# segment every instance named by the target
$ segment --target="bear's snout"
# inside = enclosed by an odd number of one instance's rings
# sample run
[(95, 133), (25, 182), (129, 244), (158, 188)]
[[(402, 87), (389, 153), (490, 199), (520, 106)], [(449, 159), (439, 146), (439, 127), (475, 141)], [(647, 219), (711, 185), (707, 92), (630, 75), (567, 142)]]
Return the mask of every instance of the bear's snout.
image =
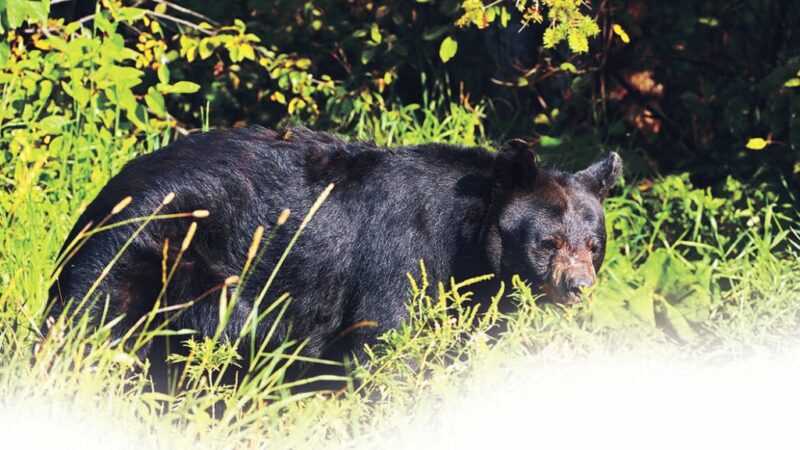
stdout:
[(584, 291), (590, 288), (594, 285), (594, 279), (587, 276), (580, 275), (569, 279), (564, 283), (565, 303), (571, 305), (582, 301), (581, 297)]
[(566, 289), (569, 293), (573, 293), (579, 296), (583, 290), (589, 288), (594, 285), (594, 280), (588, 277), (582, 277), (580, 276), (575, 278), (569, 279), (566, 283)]
[(555, 266), (553, 270), (553, 278), (551, 283), (555, 288), (557, 295), (556, 301), (569, 305), (580, 303), (584, 292), (593, 286), (595, 282), (595, 272), (592, 260), (591, 253), (585, 249), (562, 248), (555, 260)]

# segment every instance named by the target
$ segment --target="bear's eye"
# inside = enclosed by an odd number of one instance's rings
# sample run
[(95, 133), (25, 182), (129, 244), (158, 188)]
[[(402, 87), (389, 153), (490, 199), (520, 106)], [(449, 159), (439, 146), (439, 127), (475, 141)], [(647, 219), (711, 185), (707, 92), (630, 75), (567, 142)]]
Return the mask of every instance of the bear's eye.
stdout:
[(542, 247), (549, 250), (556, 250), (560, 249), (563, 245), (563, 239), (557, 237), (555, 238), (544, 239), (541, 243)]
[(599, 249), (599, 247), (597, 243), (594, 239), (591, 239), (587, 241), (587, 246), (591, 253), (596, 253)]

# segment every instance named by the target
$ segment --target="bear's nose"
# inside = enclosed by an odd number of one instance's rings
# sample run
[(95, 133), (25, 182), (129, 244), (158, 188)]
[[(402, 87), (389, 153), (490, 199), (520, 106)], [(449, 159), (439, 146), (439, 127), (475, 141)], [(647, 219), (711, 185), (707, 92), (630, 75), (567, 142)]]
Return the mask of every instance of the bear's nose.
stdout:
[(576, 295), (580, 295), (583, 289), (591, 287), (593, 284), (593, 280), (587, 277), (578, 277), (568, 280), (567, 287), (568, 292)]

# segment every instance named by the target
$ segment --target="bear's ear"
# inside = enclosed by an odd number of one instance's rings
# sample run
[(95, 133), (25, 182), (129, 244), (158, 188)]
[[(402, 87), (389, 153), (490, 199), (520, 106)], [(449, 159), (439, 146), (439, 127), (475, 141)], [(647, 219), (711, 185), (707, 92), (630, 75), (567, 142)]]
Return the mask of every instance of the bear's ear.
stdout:
[(575, 174), (575, 178), (582, 183), (601, 200), (606, 197), (619, 176), (622, 168), (622, 158), (615, 152), (611, 152), (604, 158), (587, 168)]
[(496, 187), (501, 190), (512, 190), (516, 188), (523, 188), (533, 186), (537, 174), (536, 154), (527, 142), (520, 139), (514, 139), (505, 143), (500, 149), (495, 159), (494, 174), (494, 179)]

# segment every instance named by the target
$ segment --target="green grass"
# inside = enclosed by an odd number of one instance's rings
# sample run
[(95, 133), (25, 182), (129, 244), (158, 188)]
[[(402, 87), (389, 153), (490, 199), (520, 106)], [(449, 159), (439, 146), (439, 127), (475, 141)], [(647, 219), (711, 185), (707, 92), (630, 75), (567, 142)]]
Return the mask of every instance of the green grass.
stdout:
[[(141, 369), (147, 364), (107, 339), (109, 329), (91, 330), (83, 322), (71, 328), (62, 327), (39, 346), (35, 364), (31, 360), (56, 255), (72, 223), (100, 188), (133, 154), (152, 151), (171, 139), (170, 133), (139, 135), (134, 143), (91, 131), (77, 118), (46, 145), (28, 136), (25, 122), (2, 124), (0, 142), (7, 150), (0, 198), (0, 407), (17, 411), (20, 431), (32, 417), (80, 441), (107, 446), (112, 438), (121, 447), (193, 446), (294, 448), (327, 442), (341, 447), (376, 447), (387, 434), (412, 426), (404, 417), (420, 423), (437, 415), (437, 404), (458, 405), (464, 390), (483, 389), (477, 380), (500, 368), (526, 367), (508, 372), (522, 376), (528, 370), (547, 372), (561, 361), (624, 354), (653, 359), (724, 363), (753, 355), (772, 357), (797, 344), (800, 319), (800, 240), (796, 210), (779, 202), (779, 197), (734, 181), (714, 191), (693, 188), (686, 177), (669, 176), (650, 186), (629, 181), (605, 204), (611, 239), (593, 300), (574, 308), (536, 305), (529, 287), (519, 280), (504, 289), (520, 304), (518, 313), (504, 317), (494, 310), (478, 316), (467, 305), (469, 286), (481, 280), (409, 280), (409, 291), (395, 294), (409, 300), (410, 320), (372, 349), (373, 358), (355, 371), (362, 381), (356, 393), (292, 395), (280, 385), (283, 368), (301, 343), (285, 343), (282, 355), (262, 355), (254, 364), (263, 367), (234, 387), (218, 384), (218, 370), (237, 361), (230, 346), (214, 340), (195, 343), (186, 376), (189, 388), (173, 395), (152, 393)], [(479, 109), (450, 105), (439, 107), (402, 106), (359, 122), (353, 135), (385, 145), (440, 141), (468, 144), (484, 143)], [(508, 328), (498, 341), (491, 336), (500, 319)]]

